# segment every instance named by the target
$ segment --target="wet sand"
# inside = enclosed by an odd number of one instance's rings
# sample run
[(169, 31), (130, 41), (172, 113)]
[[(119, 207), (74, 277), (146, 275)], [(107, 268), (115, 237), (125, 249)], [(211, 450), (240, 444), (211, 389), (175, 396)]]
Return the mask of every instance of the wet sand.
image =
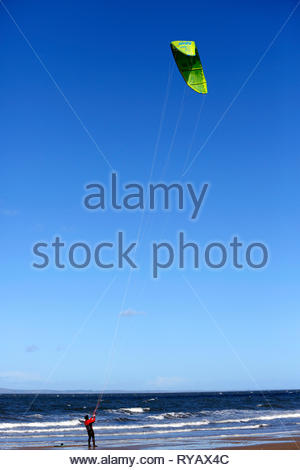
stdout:
[[(220, 446), (216, 445), (214, 446), (214, 450), (300, 450), (300, 436), (292, 436), (284, 438), (285, 439), (275, 438), (269, 439), (268, 437), (252, 438), (250, 435), (236, 439), (229, 438), (225, 441), (229, 444), (224, 447), (224, 440), (220, 441)], [(28, 446), (18, 447), (14, 450), (64, 450), (73, 449), (88, 450), (88, 446), (84, 444), (65, 444), (67, 445), (43, 446)], [(148, 450), (153, 449), (157, 446), (144, 446), (142, 447), (134, 445), (130, 445), (126, 446), (109, 448), (98, 445), (95, 449), (91, 448), (90, 450), (100, 450), (104, 451), (109, 450), (111, 451), (116, 450)], [(206, 449), (201, 446), (201, 442), (199, 442), (198, 450)], [(192, 451), (195, 449), (184, 449), (188, 451)], [(179, 451), (183, 449), (178, 449)]]
[(252, 438), (250, 436), (246, 437), (238, 437), (240, 438), (235, 440), (231, 439), (228, 439), (228, 446), (224, 447), (224, 446), (218, 448), (221, 450), (227, 449), (230, 450), (300, 450), (300, 436), (292, 436), (284, 438), (274, 438), (270, 439), (262, 437), (260, 438)]
[(54, 445), (44, 446), (27, 446), (17, 447), (13, 450), (63, 450), (74, 449), (74, 448), (78, 450), (99, 450), (103, 451), (110, 450), (149, 450), (153, 447), (150, 446), (146, 447), (142, 447), (134, 445), (130, 445), (121, 447), (117, 447), (119, 446), (109, 448), (100, 446), (96, 446), (96, 448), (90, 447), (92, 448), (88, 448), (88, 446), (83, 444), (66, 444), (62, 445), (58, 445), (52, 446)]

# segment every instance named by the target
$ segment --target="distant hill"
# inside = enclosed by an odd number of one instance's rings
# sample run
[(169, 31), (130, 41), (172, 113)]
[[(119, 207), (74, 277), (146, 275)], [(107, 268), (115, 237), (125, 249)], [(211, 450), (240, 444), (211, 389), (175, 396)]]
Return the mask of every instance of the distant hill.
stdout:
[[(59, 394), (93, 394), (99, 394), (99, 391), (87, 390), (60, 390), (44, 389), (40, 390), (36, 389), (18, 389), (0, 388), (0, 394)], [(105, 393), (122, 393), (122, 391), (108, 391)]]
[[(0, 388), (0, 394), (95, 394), (99, 395), (99, 391), (91, 390), (63, 390), (41, 389), (42, 390), (34, 389), (18, 389)], [(124, 393), (173, 393), (168, 391), (150, 391), (152, 390), (147, 391), (113, 390), (106, 390), (104, 394)], [(179, 392), (174, 392), (175, 394)]]

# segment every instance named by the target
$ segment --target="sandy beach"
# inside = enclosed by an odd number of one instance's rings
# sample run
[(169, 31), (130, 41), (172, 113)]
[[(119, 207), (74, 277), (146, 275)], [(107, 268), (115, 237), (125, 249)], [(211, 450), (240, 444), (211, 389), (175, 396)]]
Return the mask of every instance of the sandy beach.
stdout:
[[(227, 447), (222, 447), (219, 449), (242, 450), (300, 450), (300, 436), (293, 436), (287, 437), (283, 439), (275, 438), (271, 439), (260, 437), (262, 438), (255, 438), (255, 439), (250, 436), (233, 440), (231, 439), (227, 441), (232, 442), (232, 446), (230, 445)], [(260, 440), (262, 442), (256, 442)], [(253, 443), (250, 442), (253, 441)]]
[[(300, 450), (300, 436), (290, 436), (283, 439), (275, 438), (270, 439), (262, 436), (259, 439), (248, 436), (240, 437), (236, 440), (228, 439), (228, 445), (224, 447), (224, 441), (222, 441), (222, 445), (214, 447), (214, 450)], [(68, 445), (42, 446), (30, 446), (18, 447), (14, 450), (66, 450), (71, 449), (84, 450), (88, 449), (87, 445), (82, 444), (66, 444)], [(90, 450), (99, 450), (103, 451), (110, 450), (146, 450), (153, 449), (154, 446), (146, 446), (128, 445), (120, 447), (113, 447), (109, 448), (99, 445), (95, 449), (91, 448)], [(201, 448), (201, 443), (199, 443), (199, 449), (205, 450)], [(262, 442), (257, 442), (259, 440)]]

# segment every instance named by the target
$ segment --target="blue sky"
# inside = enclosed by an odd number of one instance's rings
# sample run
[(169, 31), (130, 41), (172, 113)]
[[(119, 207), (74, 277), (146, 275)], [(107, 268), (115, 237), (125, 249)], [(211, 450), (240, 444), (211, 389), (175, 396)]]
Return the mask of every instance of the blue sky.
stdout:
[[(299, 356), (299, 199), (299, 63), (300, 10), (296, 10), (186, 175), (182, 177), (184, 162), (196, 154), (295, 6), (295, 1), (210, 2), (201, 0), (185, 10), (180, 2), (54, 2), (5, 2), (10, 13), (31, 45), (32, 49), (2, 6), (0, 10), (2, 71), (0, 79), (2, 137), (0, 142), (1, 302), (0, 387), (31, 388), (154, 390), (220, 390), (300, 387)], [(108, 185), (111, 171), (98, 150), (95, 141), (118, 174), (120, 185), (134, 181), (147, 186), (153, 161), (152, 182), (191, 182), (197, 187), (209, 182), (209, 192), (197, 221), (190, 221), (190, 205), (183, 211), (136, 211), (86, 211), (82, 205), (86, 184), (96, 182)], [(257, 240), (267, 245), (271, 259), (263, 270), (234, 270), (229, 263), (220, 270), (209, 270), (202, 262), (200, 270), (171, 268), (153, 281), (150, 266), (152, 241), (174, 241), (181, 230), (202, 249), (213, 240), (228, 244), (236, 234), (246, 245)], [(136, 253), (139, 270), (101, 270), (93, 265), (86, 269), (33, 269), (32, 246), (39, 241), (51, 243), (58, 234), (68, 246), (82, 240), (93, 247), (103, 241), (114, 241), (118, 231), (123, 231), (129, 243), (136, 240), (142, 217), (142, 239)], [(187, 88), (173, 63), (168, 43), (177, 39), (191, 39), (197, 42), (208, 85), (206, 99)], [(137, 314), (119, 316), (120, 311), (128, 310)], [(65, 96), (58, 91), (53, 78)]]

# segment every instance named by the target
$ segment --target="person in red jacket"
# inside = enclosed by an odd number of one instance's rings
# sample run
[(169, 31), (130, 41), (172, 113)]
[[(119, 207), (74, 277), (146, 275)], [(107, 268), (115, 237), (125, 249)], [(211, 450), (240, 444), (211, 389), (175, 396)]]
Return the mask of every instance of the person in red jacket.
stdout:
[(95, 414), (93, 414), (93, 415), (90, 419), (88, 415), (86, 415), (84, 421), (82, 420), (79, 421), (85, 424), (88, 435), (88, 446), (90, 449), (91, 445), (91, 438), (93, 442), (93, 447), (96, 447), (95, 442), (95, 437), (93, 427), (92, 425), (95, 421)]

